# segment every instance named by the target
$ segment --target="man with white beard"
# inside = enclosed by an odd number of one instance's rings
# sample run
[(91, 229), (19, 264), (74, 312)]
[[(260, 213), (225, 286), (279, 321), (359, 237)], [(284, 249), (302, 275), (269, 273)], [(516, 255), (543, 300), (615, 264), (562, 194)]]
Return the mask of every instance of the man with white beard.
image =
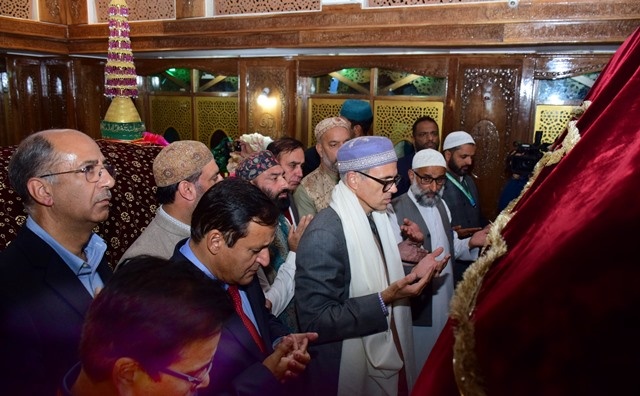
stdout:
[[(451, 225), (451, 214), (442, 197), (442, 188), (446, 180), (446, 162), (442, 154), (432, 149), (424, 149), (415, 154), (412, 164), (412, 170), (408, 172), (411, 184), (408, 192), (393, 199), (388, 209), (393, 225), (397, 225), (396, 234), (399, 243), (402, 239), (399, 226), (406, 224), (407, 219), (416, 223), (424, 235), (423, 248), (432, 252), (434, 247), (444, 247), (443, 257), (451, 252), (453, 257), (468, 260), (476, 260), (480, 247), (485, 245), (488, 228), (478, 231), (468, 238), (460, 240)], [(422, 367), (447, 320), (449, 304), (455, 287), (452, 266), (447, 266), (423, 291), (421, 295), (412, 299), (412, 311), (415, 354), (417, 367)], [(404, 268), (411, 269), (406, 264)]]

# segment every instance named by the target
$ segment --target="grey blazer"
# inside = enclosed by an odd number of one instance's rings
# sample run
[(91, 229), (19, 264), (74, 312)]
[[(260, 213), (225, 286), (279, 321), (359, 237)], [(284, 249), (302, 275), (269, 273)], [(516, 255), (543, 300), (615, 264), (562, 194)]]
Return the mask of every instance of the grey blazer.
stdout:
[(342, 339), (365, 336), (387, 330), (387, 322), (381, 308), (377, 294), (373, 294), (349, 299), (349, 287), (351, 278), (347, 247), (341, 221), (335, 211), (329, 207), (321, 211), (314, 217), (301, 238), (296, 255), (295, 298), (301, 330), (318, 332), (319, 338), (309, 349), (312, 359), (304, 374), (305, 395), (335, 395), (337, 391), (342, 345)]

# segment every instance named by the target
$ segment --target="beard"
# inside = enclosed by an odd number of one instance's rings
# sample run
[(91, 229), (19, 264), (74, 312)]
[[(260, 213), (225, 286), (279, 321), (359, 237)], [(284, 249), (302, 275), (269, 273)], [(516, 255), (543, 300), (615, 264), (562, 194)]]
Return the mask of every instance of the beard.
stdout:
[[(418, 186), (415, 182), (411, 184), (410, 188), (415, 197), (418, 204), (425, 207), (434, 207), (441, 199), (441, 191), (436, 191), (436, 192), (429, 190), (424, 191), (420, 189), (419, 184)], [(432, 196), (427, 195), (432, 193)]]
[(324, 156), (321, 158), (321, 162), (325, 165), (326, 168), (332, 172), (338, 173), (337, 159), (336, 161), (332, 163), (326, 156)]
[(452, 157), (447, 163), (447, 166), (450, 171), (459, 176), (463, 176), (468, 174), (470, 170), (469, 166), (458, 167), (455, 163)]
[(279, 194), (272, 198), (272, 200), (281, 211), (284, 211), (288, 209), (290, 205), (290, 198), (288, 192), (287, 195), (283, 197), (279, 197)]

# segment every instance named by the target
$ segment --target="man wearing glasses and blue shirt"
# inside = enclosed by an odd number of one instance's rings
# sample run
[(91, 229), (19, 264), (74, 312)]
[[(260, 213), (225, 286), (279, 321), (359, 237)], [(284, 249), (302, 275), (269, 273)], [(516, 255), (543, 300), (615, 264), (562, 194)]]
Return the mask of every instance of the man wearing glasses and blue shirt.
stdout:
[[(411, 185), (407, 192), (392, 200), (392, 207), (388, 208), (398, 243), (402, 240), (400, 226), (405, 225), (405, 219), (409, 219), (418, 225), (424, 237), (422, 247), (428, 251), (433, 251), (437, 247), (445, 247), (442, 256), (449, 254), (455, 258), (474, 261), (478, 256), (479, 248), (486, 243), (487, 229), (478, 231), (468, 238), (459, 240), (457, 233), (452, 230), (451, 217), (448, 206), (441, 197), (443, 187), (446, 181), (446, 161), (441, 153), (432, 149), (424, 149), (415, 154), (412, 163), (412, 168), (408, 173)], [(420, 295), (411, 300), (416, 361), (419, 368), (423, 366), (448, 317), (448, 308), (455, 286), (454, 274), (456, 270), (455, 265), (448, 266), (436, 276)]]
[(33, 395), (53, 394), (66, 370), (78, 360), (77, 351), (84, 315), (96, 293), (111, 276), (112, 272), (103, 256), (108, 245), (92, 231), (96, 225), (108, 218), (111, 190), (115, 184), (113, 168), (108, 164), (94, 140), (80, 131), (66, 129), (62, 130), (47, 130), (30, 135), (21, 143), (11, 159), (8, 170), (11, 185), (20, 197), (29, 215), (16, 238), (0, 256), (0, 372), (4, 391), (8, 394)]

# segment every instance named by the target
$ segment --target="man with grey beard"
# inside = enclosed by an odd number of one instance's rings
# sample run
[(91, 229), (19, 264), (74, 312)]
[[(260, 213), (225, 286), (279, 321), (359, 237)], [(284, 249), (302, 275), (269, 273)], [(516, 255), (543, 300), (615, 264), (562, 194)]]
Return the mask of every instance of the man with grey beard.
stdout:
[[(476, 260), (480, 247), (486, 244), (487, 228), (476, 232), (471, 237), (461, 240), (451, 226), (451, 214), (442, 196), (442, 188), (446, 180), (446, 162), (442, 154), (432, 149), (425, 149), (418, 152), (414, 157), (411, 170), (408, 174), (411, 184), (408, 192), (393, 199), (388, 209), (392, 224), (397, 225), (396, 234), (399, 243), (402, 239), (399, 226), (406, 225), (408, 219), (418, 225), (424, 236), (423, 248), (432, 252), (434, 247), (445, 247), (442, 256), (450, 253), (453, 257), (468, 260)], [(412, 299), (412, 307), (414, 342), (417, 367), (423, 365), (447, 320), (449, 303), (455, 287), (453, 266), (448, 266), (426, 286), (421, 295)]]

